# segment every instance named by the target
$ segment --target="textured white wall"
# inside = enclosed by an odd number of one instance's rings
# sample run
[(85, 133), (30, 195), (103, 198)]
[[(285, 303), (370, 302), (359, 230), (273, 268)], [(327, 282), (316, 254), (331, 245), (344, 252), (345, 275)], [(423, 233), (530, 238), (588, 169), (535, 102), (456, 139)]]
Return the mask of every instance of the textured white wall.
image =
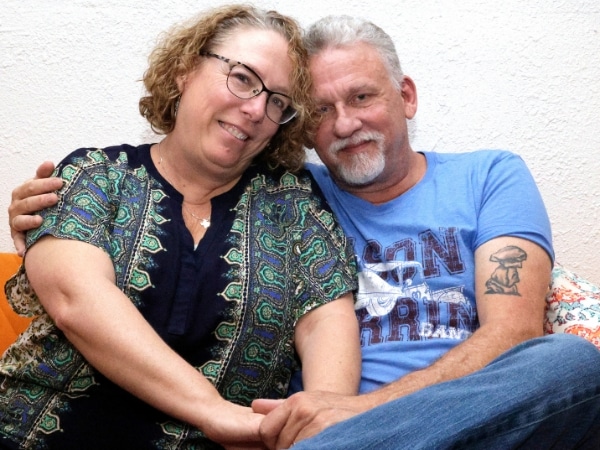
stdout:
[[(296, 16), (304, 26), (324, 15), (342, 13), (366, 17), (383, 27), (395, 40), (405, 72), (413, 77), (419, 90), (420, 109), (412, 124), (413, 148), (452, 152), (489, 148), (506, 148), (521, 154), (537, 179), (551, 217), (558, 261), (596, 282), (600, 282), (600, 69), (600, 4), (595, 0), (476, 0), (417, 0), (368, 2), (352, 0), (308, 0), (295, 2), (256, 0), (255, 4)], [(0, 251), (12, 251), (6, 212), (13, 186), (30, 177), (38, 163), (46, 159), (57, 161), (69, 151), (81, 146), (102, 146), (126, 142), (135, 144), (156, 139), (137, 111), (137, 101), (142, 91), (140, 79), (156, 36), (170, 25), (220, 1), (160, 0), (149, 2), (125, 0), (4, 0), (0, 8), (0, 150), (4, 161), (0, 166)]]

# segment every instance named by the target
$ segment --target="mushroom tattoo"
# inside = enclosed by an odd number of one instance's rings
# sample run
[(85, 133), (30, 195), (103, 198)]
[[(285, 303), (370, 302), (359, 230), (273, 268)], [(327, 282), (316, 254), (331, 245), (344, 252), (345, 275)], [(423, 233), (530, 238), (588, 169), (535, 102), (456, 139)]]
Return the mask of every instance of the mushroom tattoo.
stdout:
[(507, 246), (498, 251), (490, 256), (490, 260), (499, 264), (492, 274), (490, 278), (486, 283), (487, 290), (485, 294), (491, 294), (495, 293), (513, 295), (520, 295), (518, 291), (517, 285), (520, 280), (517, 269), (522, 267), (522, 262), (527, 259), (527, 253), (520, 248), (515, 246)]

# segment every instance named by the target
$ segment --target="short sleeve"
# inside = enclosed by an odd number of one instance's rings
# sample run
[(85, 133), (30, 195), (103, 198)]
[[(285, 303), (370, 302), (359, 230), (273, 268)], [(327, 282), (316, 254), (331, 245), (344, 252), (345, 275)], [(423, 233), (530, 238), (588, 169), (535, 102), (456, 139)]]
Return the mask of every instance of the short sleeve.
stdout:
[(86, 151), (82, 149), (72, 153), (61, 162), (57, 168), (55, 175), (63, 179), (64, 183), (62, 189), (58, 191), (59, 201), (56, 205), (41, 211), (43, 222), (41, 226), (27, 234), (27, 248), (43, 236), (50, 235), (60, 238), (78, 240), (89, 243), (103, 249), (110, 254), (110, 234), (111, 224), (118, 206), (112, 201), (110, 193), (111, 186), (115, 181), (111, 174), (102, 151)]
[(539, 190), (529, 170), (522, 159), (516, 154), (505, 152), (490, 152), (491, 159), (483, 159), (476, 175), (485, 176), (478, 219), (478, 229), (476, 247), (493, 238), (505, 235), (520, 237), (534, 242), (542, 247), (554, 261), (550, 222)]
[(295, 261), (292, 274), (292, 282), (298, 288), (296, 291), (298, 308), (297, 319), (315, 307), (330, 302), (351, 291), (358, 290), (355, 257), (349, 242), (331, 212), (325, 210), (317, 203), (301, 222), (313, 224), (298, 232), (299, 238), (293, 242), (293, 257)]
[(334, 300), (346, 293), (357, 290), (356, 267), (354, 253), (349, 241), (308, 173), (301, 175), (286, 173), (278, 179), (258, 178), (253, 181), (251, 191), (243, 197), (238, 208), (248, 208), (248, 214), (242, 216), (255, 218), (256, 222), (238, 225), (240, 236), (247, 237), (250, 249), (248, 265), (253, 272), (250, 278), (255, 289), (263, 292), (258, 295), (270, 298), (273, 303), (284, 301), (290, 302), (291, 312), (296, 320), (314, 308)]

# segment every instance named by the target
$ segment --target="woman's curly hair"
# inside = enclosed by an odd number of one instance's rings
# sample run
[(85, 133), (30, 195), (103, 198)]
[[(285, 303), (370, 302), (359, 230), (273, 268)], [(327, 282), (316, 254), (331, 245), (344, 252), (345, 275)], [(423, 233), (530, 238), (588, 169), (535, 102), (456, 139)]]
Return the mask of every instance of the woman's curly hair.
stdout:
[(139, 108), (141, 115), (149, 121), (153, 130), (160, 134), (167, 134), (173, 130), (175, 125), (177, 102), (180, 94), (176, 79), (193, 71), (200, 62), (200, 52), (210, 51), (210, 47), (226, 42), (231, 35), (240, 28), (253, 28), (276, 31), (290, 43), (288, 52), (293, 68), (290, 78), (291, 88), (290, 95), (298, 112), (296, 117), (289, 122), (280, 126), (267, 147), (259, 156), (272, 168), (282, 167), (294, 171), (302, 167), (305, 156), (304, 147), (307, 130), (312, 129), (312, 107), (311, 91), (312, 83), (308, 68), (308, 56), (303, 44), (303, 31), (294, 19), (275, 12), (258, 9), (250, 5), (239, 4), (213, 8), (190, 21), (175, 27), (165, 34), (150, 55), (148, 68), (143, 77), (143, 82), (148, 94), (140, 99)]

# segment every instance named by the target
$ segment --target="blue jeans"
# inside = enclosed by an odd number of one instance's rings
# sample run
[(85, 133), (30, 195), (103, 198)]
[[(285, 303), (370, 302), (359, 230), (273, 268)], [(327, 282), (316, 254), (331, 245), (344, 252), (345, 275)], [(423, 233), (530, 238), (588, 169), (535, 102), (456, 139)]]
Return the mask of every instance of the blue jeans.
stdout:
[(299, 442), (292, 450), (342, 449), (346, 450), (363, 449), (483, 449), (487, 450), (520, 448), (527, 449), (600, 449), (600, 350), (582, 338), (566, 334), (554, 334), (524, 342), (499, 357), (483, 369), (466, 377), (436, 385), (387, 403), (329, 428), (312, 438)]

